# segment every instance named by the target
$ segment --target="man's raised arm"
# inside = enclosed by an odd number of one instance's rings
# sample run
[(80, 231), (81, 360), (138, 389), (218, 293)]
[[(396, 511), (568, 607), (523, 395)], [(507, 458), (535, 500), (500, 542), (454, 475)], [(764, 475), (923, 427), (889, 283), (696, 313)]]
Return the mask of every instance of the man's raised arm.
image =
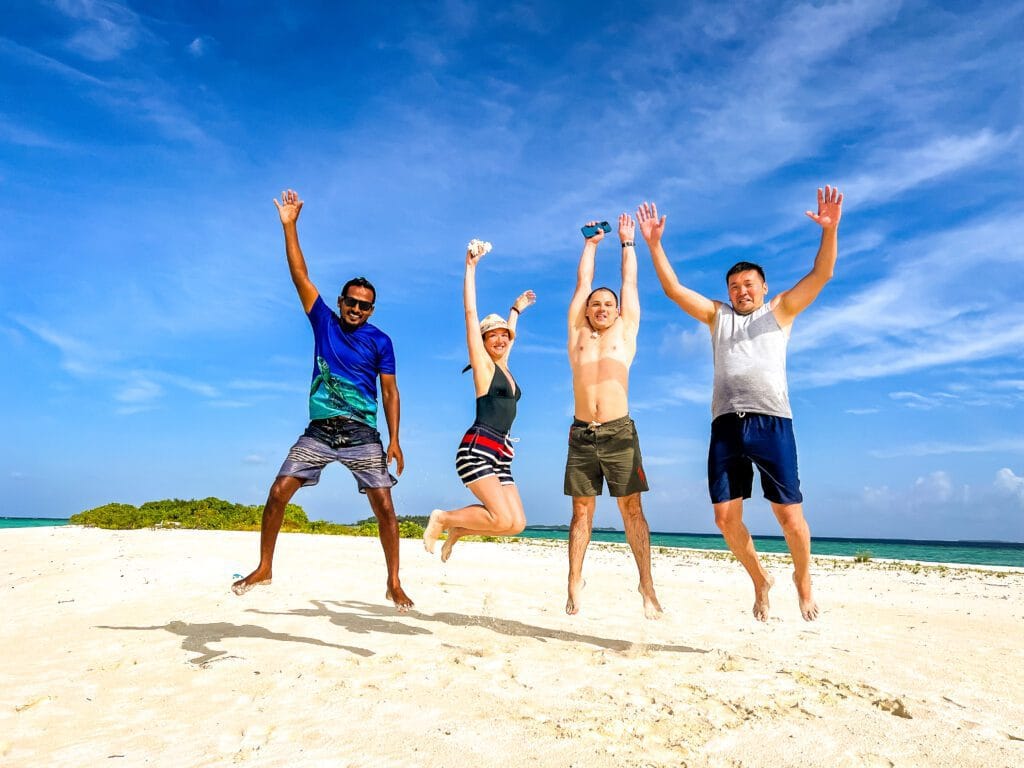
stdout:
[(704, 296), (680, 283), (661, 244), (661, 239), (665, 228), (666, 216), (658, 217), (656, 204), (644, 202), (636, 211), (641, 231), (650, 251), (657, 276), (665, 294), (690, 316), (710, 326), (713, 324), (719, 303)]
[(837, 230), (842, 211), (843, 195), (836, 188), (826, 185), (824, 189), (819, 188), (817, 192), (818, 208), (817, 214), (807, 210), (806, 215), (822, 227), (821, 242), (811, 271), (792, 288), (781, 293), (776, 299), (774, 311), (777, 320), (781, 326), (789, 325), (797, 315), (813, 302), (833, 274), (838, 252)]
[[(574, 329), (584, 324), (586, 311), (586, 300), (592, 289), (592, 285), (595, 268), (595, 258), (598, 243), (603, 239), (605, 233), (600, 227), (595, 235), (585, 240), (585, 244), (579, 261), (576, 287), (569, 306), (568, 317), (568, 327), (570, 335), (570, 343), (572, 342), (571, 335)], [(591, 221), (586, 224), (592, 226), (598, 222)]]
[(622, 282), (620, 292), (620, 316), (625, 323), (632, 327), (634, 331), (638, 330), (640, 319), (640, 305), (638, 289), (638, 271), (635, 247), (635, 223), (632, 217), (625, 212), (619, 215), (618, 226), (618, 232), (621, 248), (621, 266)]
[(299, 244), (297, 232), (297, 220), (303, 204), (295, 191), (290, 189), (282, 192), (280, 204), (275, 198), (274, 203), (278, 210), (284, 232), (287, 259), (291, 277), (296, 288), (305, 312), (309, 313), (319, 293), (314, 284), (310, 281), (306, 264)]

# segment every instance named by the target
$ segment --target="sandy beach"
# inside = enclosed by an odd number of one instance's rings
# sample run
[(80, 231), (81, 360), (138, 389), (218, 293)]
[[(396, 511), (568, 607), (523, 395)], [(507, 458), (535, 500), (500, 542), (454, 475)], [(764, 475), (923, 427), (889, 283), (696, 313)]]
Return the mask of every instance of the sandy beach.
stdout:
[(321, 766), (1006, 766), (1024, 766), (1024, 571), (915, 568), (816, 557), (813, 572), (822, 618), (810, 625), (800, 618), (785, 558), (769, 559), (776, 580), (769, 623), (760, 624), (750, 616), (751, 590), (741, 567), (723, 555), (655, 549), (653, 574), (666, 615), (657, 623), (644, 620), (632, 558), (622, 545), (593, 545), (587, 559), (585, 601), (580, 616), (565, 616), (566, 545), (562, 542), (460, 543), (447, 565), (425, 553), (419, 540), (402, 541), (402, 578), (417, 609), (401, 615), (384, 599), (384, 562), (376, 539), (282, 534), (272, 584), (238, 598), (229, 591), (232, 575), (255, 564), (258, 534), (170, 530), (110, 531), (62, 527), (0, 530), (0, 643), (0, 765), (7, 766)]

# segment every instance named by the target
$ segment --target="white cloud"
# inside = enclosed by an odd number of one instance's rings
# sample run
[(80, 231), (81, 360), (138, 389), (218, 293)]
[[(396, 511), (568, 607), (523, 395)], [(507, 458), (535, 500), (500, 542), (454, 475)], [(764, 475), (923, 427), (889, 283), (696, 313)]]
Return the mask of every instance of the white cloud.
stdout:
[[(923, 239), (893, 246), (901, 250), (895, 268), (886, 276), (849, 297), (811, 314), (795, 323), (791, 349), (794, 356), (791, 381), (802, 386), (826, 386), (840, 382), (884, 377), (952, 364), (998, 358), (1024, 345), (1024, 323), (1007, 323), (1002, 320), (1002, 307), (1014, 303), (1010, 284), (989, 278), (1003, 269), (1015, 269), (1024, 263), (1024, 217), (1018, 214), (999, 212)], [(812, 349), (820, 352), (807, 356), (807, 365), (798, 356)]]
[(873, 156), (869, 163), (877, 169), (850, 178), (843, 182), (844, 193), (860, 208), (889, 201), (916, 187), (994, 157), (1004, 152), (1015, 143), (1019, 136), (1018, 132), (996, 133), (986, 128), (972, 134), (961, 136), (938, 136), (921, 145), (908, 148), (886, 148)]
[(997, 471), (994, 482), (994, 487), (999, 493), (1016, 498), (1022, 509), (1024, 509), (1024, 477), (1018, 476), (1009, 468), (1002, 468)]
[(202, 58), (208, 55), (214, 43), (213, 37), (200, 36), (193, 39), (186, 49), (189, 55), (197, 59)]
[(115, 394), (115, 399), (122, 403), (138, 405), (150, 403), (162, 396), (164, 391), (162, 387), (151, 379), (142, 376), (136, 375)]
[(56, 348), (61, 354), (60, 366), (67, 372), (84, 377), (102, 375), (106, 366), (118, 358), (116, 353), (99, 351), (91, 345), (71, 335), (54, 329), (45, 323), (30, 318), (15, 316), (13, 320), (44, 342)]
[(930, 503), (942, 503), (947, 502), (952, 498), (954, 491), (952, 481), (948, 473), (941, 471), (935, 471), (927, 475), (916, 479), (912, 487), (912, 496), (917, 502)]
[(869, 451), (869, 455), (875, 458), (883, 459), (909, 456), (914, 457), (982, 453), (1024, 453), (1024, 439), (1014, 438), (1002, 438), (981, 443), (947, 442), (932, 441)]
[(57, 0), (56, 4), (59, 9), (72, 19), (82, 22), (82, 27), (75, 32), (67, 42), (67, 47), (85, 58), (95, 61), (107, 61), (118, 58), (121, 54), (135, 47), (147, 34), (139, 16), (122, 4), (103, 0)]

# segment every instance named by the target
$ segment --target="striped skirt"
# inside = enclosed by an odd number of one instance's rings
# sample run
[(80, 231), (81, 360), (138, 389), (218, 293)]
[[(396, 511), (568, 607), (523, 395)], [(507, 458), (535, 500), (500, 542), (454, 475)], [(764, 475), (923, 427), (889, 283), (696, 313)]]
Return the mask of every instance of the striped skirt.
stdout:
[(515, 484), (511, 472), (511, 461), (515, 454), (511, 439), (508, 435), (499, 433), (484, 425), (475, 423), (464, 435), (456, 454), (456, 470), (461, 481), (467, 485), (488, 476), (496, 476), (502, 485)]

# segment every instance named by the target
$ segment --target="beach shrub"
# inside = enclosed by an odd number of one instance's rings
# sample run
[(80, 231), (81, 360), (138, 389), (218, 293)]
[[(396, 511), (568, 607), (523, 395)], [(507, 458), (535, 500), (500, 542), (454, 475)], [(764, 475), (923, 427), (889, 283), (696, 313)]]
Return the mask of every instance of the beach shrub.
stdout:
[[(168, 527), (205, 530), (260, 530), (263, 506), (237, 504), (214, 497), (198, 500), (167, 499), (147, 502), (138, 507), (128, 504), (112, 503), (71, 515), (70, 524), (109, 529), (137, 529), (149, 527)], [(285, 508), (281, 531), (337, 535), (378, 536), (377, 520), (371, 517), (354, 524), (340, 524), (322, 520), (310, 521), (301, 506), (290, 504)], [(402, 538), (421, 538), (428, 518), (423, 516), (399, 517), (399, 533)]]
[(855, 552), (854, 557), (854, 562), (861, 563), (865, 563), (871, 561), (872, 553), (868, 550), (863, 550)]

